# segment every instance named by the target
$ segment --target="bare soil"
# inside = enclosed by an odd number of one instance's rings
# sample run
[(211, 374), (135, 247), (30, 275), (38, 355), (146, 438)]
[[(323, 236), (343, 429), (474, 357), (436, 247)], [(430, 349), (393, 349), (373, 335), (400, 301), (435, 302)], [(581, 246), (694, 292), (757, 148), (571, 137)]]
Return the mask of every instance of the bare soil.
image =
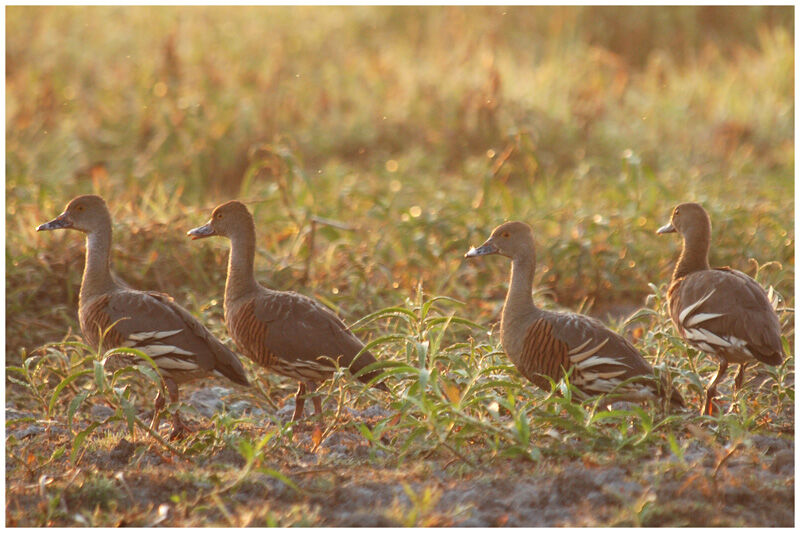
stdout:
[[(788, 436), (754, 435), (723, 454), (693, 438), (682, 459), (658, 449), (652, 457), (626, 457), (607, 454), (602, 459), (546, 457), (537, 462), (496, 457), (478, 466), (444, 452), (400, 462), (389, 452), (371, 447), (351, 424), (325, 437), (314, 451), (315, 428), (324, 427), (312, 418), (297, 429), (292, 440), (295, 453), (272, 457), (233, 488), (221, 492), (245, 467), (245, 459), (232, 445), (181, 460), (139, 432), (135, 441), (119, 424), (109, 424), (96, 444), (88, 447), (76, 466), (68, 461), (71, 437), (64, 427), (7, 405), (6, 420), (33, 417), (33, 421), (14, 424), (8, 433), (22, 443), (6, 462), (7, 526), (82, 525), (91, 515), (95, 525), (164, 526), (258, 525), (375, 526), (427, 525), (432, 526), (792, 526), (794, 522), (794, 440)], [(202, 427), (216, 407), (221, 410), (226, 388), (214, 387), (190, 395), (186, 403), (196, 409), (192, 422)], [(233, 431), (256, 441), (274, 424), (258, 407), (238, 405), (256, 420)], [(45, 456), (64, 444), (69, 452), (51, 464), (25, 472), (24, 458), (31, 449)], [(373, 422), (387, 413), (382, 407), (347, 412), (348, 421)], [(263, 469), (276, 469), (297, 485), (296, 490)], [(289, 397), (277, 416), (289, 417), (293, 407)], [(96, 417), (108, 416), (103, 405), (91, 409)], [(168, 435), (169, 425), (164, 422), (160, 434)]]

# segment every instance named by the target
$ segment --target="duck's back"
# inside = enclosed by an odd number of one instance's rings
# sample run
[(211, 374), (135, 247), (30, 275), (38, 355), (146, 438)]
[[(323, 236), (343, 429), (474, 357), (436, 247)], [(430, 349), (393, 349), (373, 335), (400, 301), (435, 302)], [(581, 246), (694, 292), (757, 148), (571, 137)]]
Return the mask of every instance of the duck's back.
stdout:
[(742, 272), (726, 268), (719, 268), (693, 272), (672, 282), (668, 291), (670, 315), (680, 334), (692, 345), (708, 353), (716, 354), (735, 362), (745, 362), (754, 358), (772, 365), (780, 364), (783, 352), (780, 334), (780, 323), (764, 290), (757, 282)]
[(122, 287), (80, 303), (79, 315), (82, 332), (88, 343), (96, 348), (100, 344), (102, 332), (114, 325), (102, 340), (104, 349), (123, 346), (137, 348), (150, 356), (163, 372), (177, 382), (182, 382), (210, 372), (215, 372), (240, 384), (248, 384), (244, 368), (236, 355), (227, 348), (187, 311), (179, 305), (168, 295), (156, 292), (145, 292)]
[[(279, 373), (296, 379), (313, 381), (327, 379), (335, 366), (328, 358), (336, 360), (341, 367), (349, 367), (353, 374), (376, 360), (369, 352), (359, 353), (364, 345), (331, 310), (310, 298), (294, 292), (273, 291), (261, 287), (258, 292), (231, 304), (226, 310), (226, 324), (231, 335), (246, 355), (258, 363)], [(362, 376), (362, 381), (369, 381)]]

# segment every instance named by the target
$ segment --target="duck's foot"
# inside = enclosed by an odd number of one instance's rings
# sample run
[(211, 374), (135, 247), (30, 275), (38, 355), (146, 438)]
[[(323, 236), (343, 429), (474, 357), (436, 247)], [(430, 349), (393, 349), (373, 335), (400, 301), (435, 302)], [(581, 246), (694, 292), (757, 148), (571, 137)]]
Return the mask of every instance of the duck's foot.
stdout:
[(170, 440), (175, 440), (183, 438), (197, 431), (197, 428), (194, 427), (185, 423), (177, 413), (173, 417), (173, 429), (170, 435)]

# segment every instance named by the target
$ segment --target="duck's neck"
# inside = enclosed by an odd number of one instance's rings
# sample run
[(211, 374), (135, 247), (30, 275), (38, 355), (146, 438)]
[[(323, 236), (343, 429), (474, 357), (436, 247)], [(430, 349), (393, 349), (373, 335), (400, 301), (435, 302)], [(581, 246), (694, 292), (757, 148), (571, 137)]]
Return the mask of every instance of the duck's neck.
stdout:
[(84, 302), (99, 294), (103, 294), (117, 287), (111, 275), (110, 266), (111, 234), (111, 226), (110, 221), (103, 228), (87, 233), (85, 266), (79, 295), (80, 302)]
[(255, 279), (254, 272), (255, 240), (255, 227), (246, 227), (230, 237), (231, 243), (225, 291), (225, 298), (226, 304), (256, 290), (258, 285)]
[(532, 294), (533, 280), (535, 269), (535, 258), (532, 253), (513, 258), (512, 262), (510, 286), (506, 297), (503, 314), (503, 322), (510, 320), (519, 315), (539, 311), (533, 302)]
[(708, 254), (710, 247), (710, 228), (693, 228), (683, 235), (683, 248), (673, 273), (673, 280), (683, 277), (693, 272), (710, 269), (708, 261)]

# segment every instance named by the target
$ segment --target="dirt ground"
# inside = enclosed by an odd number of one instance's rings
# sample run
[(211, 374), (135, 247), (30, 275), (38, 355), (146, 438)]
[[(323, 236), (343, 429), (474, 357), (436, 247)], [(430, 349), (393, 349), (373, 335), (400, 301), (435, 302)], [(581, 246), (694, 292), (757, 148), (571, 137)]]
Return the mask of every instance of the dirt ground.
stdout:
[[(59, 525), (200, 526), (223, 525), (395, 526), (771, 526), (791, 527), (794, 523), (794, 439), (777, 436), (754, 435), (722, 454), (694, 438), (681, 459), (670, 453), (624, 460), (608, 454), (601, 463), (586, 458), (544, 457), (537, 462), (497, 457), (479, 466), (445, 453), (399, 461), (389, 452), (374, 448), (351, 426), (326, 436), (313, 453), (314, 422), (298, 429), (292, 438), (294, 453), (275, 454), (230, 489), (220, 491), (245, 468), (245, 459), (232, 445), (219, 447), (213, 453), (179, 459), (142, 435), (133, 443), (122, 427), (110, 425), (102, 438), (88, 449), (75, 467), (68, 456), (20, 477), (18, 459), (6, 459), (7, 526)], [(19, 443), (14, 455), (25, 457), (25, 450), (50, 451), (72, 441), (63, 426), (36, 420), (13, 425), (9, 432)], [(192, 394), (187, 402), (196, 409), (193, 420), (200, 424), (220, 406), (226, 389), (214, 387)], [(245, 410), (254, 422), (233, 432), (257, 440), (273, 423), (260, 410), (241, 402), (236, 408)], [(371, 421), (387, 413), (380, 407), (346, 413), (354, 421)], [(6, 420), (36, 417), (7, 404)], [(91, 413), (97, 420), (108, 416), (110, 408), (95, 404)], [(293, 406), (288, 400), (277, 416), (289, 417)], [(273, 476), (270, 469), (283, 473), (296, 488)]]

